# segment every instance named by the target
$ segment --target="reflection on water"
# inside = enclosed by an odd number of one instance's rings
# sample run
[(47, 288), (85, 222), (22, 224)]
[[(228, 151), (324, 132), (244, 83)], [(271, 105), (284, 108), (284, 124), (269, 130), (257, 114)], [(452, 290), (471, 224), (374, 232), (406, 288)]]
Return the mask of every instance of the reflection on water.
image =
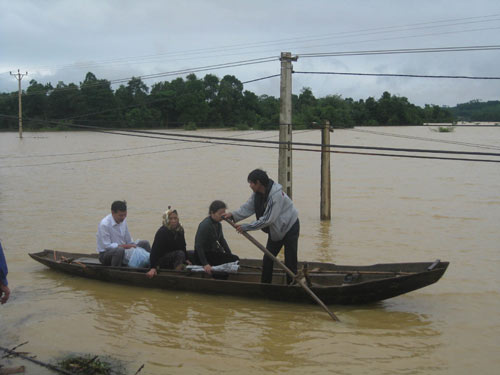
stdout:
[[(344, 323), (336, 325), (316, 306), (249, 300), (231, 297), (209, 296), (201, 294), (147, 289), (111, 284), (64, 275), (44, 269), (37, 272), (57, 295), (60, 309), (67, 310), (63, 301), (77, 298), (87, 306), (75, 316), (81, 330), (91, 332), (91, 336), (85, 335), (81, 339), (91, 338), (104, 343), (105, 354), (123, 353), (133, 341), (136, 363), (145, 360), (142, 356), (147, 355), (149, 365), (162, 369), (171, 369), (179, 365), (185, 367), (202, 366), (203, 361), (222, 361), (229, 370), (245, 361), (252, 369), (290, 371), (305, 366), (319, 369), (326, 365), (336, 365), (346, 357), (360, 363), (366, 360), (375, 360), (372, 356), (385, 358), (390, 353), (391, 361), (401, 361), (401, 365), (409, 359), (424, 358), (440, 345), (440, 332), (419, 314), (393, 310), (389, 304), (383, 302), (367, 306), (345, 307), (336, 310)], [(38, 319), (39, 323), (51, 325), (52, 311), (45, 309), (30, 318)]]
[[(0, 135), (0, 235), (9, 264), (9, 278), (13, 294), (8, 304), (0, 306), (0, 346), (11, 347), (28, 340), (26, 349), (42, 359), (58, 358), (67, 352), (104, 354), (126, 362), (130, 374), (145, 363), (144, 374), (207, 374), (238, 371), (242, 373), (381, 374), (393, 373), (466, 374), (475, 371), (491, 375), (500, 365), (497, 355), (500, 321), (498, 233), (500, 177), (497, 165), (367, 157), (337, 154), (332, 157), (332, 221), (319, 221), (319, 189), (320, 161), (318, 153), (294, 152), (294, 200), (301, 218), (299, 259), (347, 264), (366, 264), (443, 259), (452, 263), (441, 281), (427, 288), (383, 302), (365, 306), (330, 306), (343, 322), (334, 324), (319, 306), (293, 304), (132, 287), (78, 278), (51, 271), (29, 258), (27, 253), (49, 248), (63, 251), (94, 252), (97, 222), (108, 213), (110, 203), (116, 199), (127, 199), (129, 207), (128, 225), (134, 237), (152, 240), (166, 205), (173, 204), (178, 208), (189, 248), (193, 247), (195, 231), (213, 199), (223, 199), (234, 210), (251, 195), (246, 179), (249, 170), (260, 166), (276, 177), (277, 151), (269, 149), (260, 150), (209, 145), (198, 149), (165, 141), (79, 132), (37, 134), (19, 141), (14, 132)], [(425, 127), (385, 129), (403, 135), (500, 145), (499, 129), (459, 129), (452, 134), (429, 133)], [(424, 141), (337, 130), (331, 143), (373, 145), (391, 147), (432, 148)], [(224, 234), (234, 252), (245, 258), (261, 258), (259, 250), (227, 225)], [(294, 134), (294, 140), (317, 143), (321, 137), (318, 131)], [(216, 134), (223, 136), (269, 137), (277, 132), (245, 133), (222, 131)], [(255, 232), (256, 239), (265, 244), (265, 233)], [(44, 162), (44, 167), (20, 167)], [(448, 143), (443, 148), (459, 149)]]

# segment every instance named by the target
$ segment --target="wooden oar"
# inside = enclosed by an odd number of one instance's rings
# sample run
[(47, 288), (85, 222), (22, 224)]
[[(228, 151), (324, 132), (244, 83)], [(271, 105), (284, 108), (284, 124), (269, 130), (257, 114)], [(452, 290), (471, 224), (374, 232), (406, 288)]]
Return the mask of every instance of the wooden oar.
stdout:
[[(273, 255), (270, 251), (257, 241), (254, 237), (247, 233), (248, 232), (243, 231), (242, 234), (256, 246), (268, 256), (274, 260), (290, 277), (300, 284), (303, 289), (327, 312), (334, 321), (340, 321), (338, 317), (332, 312), (328, 308), (321, 300), (307, 285), (303, 278), (298, 278), (289, 268)], [(226, 218), (222, 218), (228, 223), (235, 228), (237, 228), (234, 222)]]

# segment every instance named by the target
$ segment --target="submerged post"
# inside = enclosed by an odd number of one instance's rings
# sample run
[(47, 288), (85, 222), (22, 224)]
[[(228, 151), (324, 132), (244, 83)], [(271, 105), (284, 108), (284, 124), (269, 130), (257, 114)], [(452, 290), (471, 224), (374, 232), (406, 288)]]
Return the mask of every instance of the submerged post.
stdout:
[(21, 74), (19, 69), (18, 68), (18, 73), (14, 75), (11, 71), (10, 74), (13, 76), (18, 80), (18, 107), (19, 115), (18, 113), (19, 125), (19, 138), (22, 139), (23, 126), (22, 123), (22, 97), (21, 82), (22, 78), (28, 74), (28, 72), (24, 73), (26, 74)]
[(280, 120), (279, 141), (281, 142), (279, 148), (278, 181), (282, 186), (287, 195), (292, 199), (292, 145), (291, 147), (292, 138), (292, 61), (296, 61), (298, 57), (292, 57), (290, 52), (282, 52), (280, 60), (281, 62), (280, 100)]
[(320, 219), (322, 220), (331, 220), (331, 181), (330, 158), (330, 122), (326, 120), (322, 128), (321, 147), (321, 186)]

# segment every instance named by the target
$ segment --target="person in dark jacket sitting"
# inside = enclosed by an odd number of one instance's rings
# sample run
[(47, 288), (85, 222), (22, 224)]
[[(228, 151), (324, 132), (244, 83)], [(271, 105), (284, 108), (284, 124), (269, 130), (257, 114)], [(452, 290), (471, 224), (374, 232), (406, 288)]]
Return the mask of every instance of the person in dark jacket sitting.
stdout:
[(195, 238), (195, 247), (194, 262), (203, 266), (207, 273), (211, 274), (212, 270), (212, 266), (233, 262), (240, 258), (232, 253), (224, 237), (221, 224), (222, 216), (226, 211), (226, 204), (219, 200), (215, 200), (210, 204), (209, 211), (209, 216), (204, 219), (199, 225)]
[(150, 263), (151, 269), (145, 274), (150, 278), (154, 277), (157, 273), (158, 268), (174, 269), (181, 270), (185, 264), (191, 264), (187, 257), (185, 236), (183, 226), (180, 224), (177, 210), (168, 205), (168, 209), (163, 215), (163, 224), (156, 232), (150, 255)]

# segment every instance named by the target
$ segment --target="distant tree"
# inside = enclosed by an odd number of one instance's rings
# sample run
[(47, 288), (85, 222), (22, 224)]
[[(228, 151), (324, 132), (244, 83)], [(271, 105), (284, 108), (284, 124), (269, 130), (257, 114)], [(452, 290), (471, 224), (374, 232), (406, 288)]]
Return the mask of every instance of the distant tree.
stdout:
[(174, 117), (172, 117), (176, 115), (176, 95), (173, 87), (170, 82), (160, 82), (153, 85), (150, 97), (151, 107), (156, 109), (159, 112), (160, 116), (159, 120), (163, 127), (168, 127), (176, 124), (171, 124), (176, 121)]
[(5, 115), (0, 117), (0, 129), (5, 130), (13, 130), (18, 128), (18, 118), (17, 120), (18, 112), (18, 92), (13, 92), (11, 93), (0, 93), (0, 114)]
[[(48, 109), (48, 96), (53, 87), (50, 83), (43, 85), (35, 80), (31, 80), (25, 94), (23, 96), (23, 117), (26, 117), (24, 124), (27, 129), (39, 129), (47, 126), (46, 122)], [(36, 121), (37, 119), (43, 121)]]
[(85, 111), (88, 115), (80, 118), (79, 121), (94, 126), (110, 126), (117, 117), (117, 103), (109, 81), (104, 79), (98, 80), (93, 73), (89, 72), (86, 76), (84, 81), (80, 86), (81, 92), (85, 106)]
[(257, 116), (257, 127), (264, 130), (279, 129), (279, 122), (280, 100), (272, 96), (265, 95), (261, 95), (258, 99), (259, 99), (259, 106), (260, 108), (259, 113)]
[(185, 124), (192, 122), (200, 126), (207, 126), (206, 122), (209, 110), (209, 106), (206, 100), (204, 84), (202, 80), (198, 80), (195, 74), (189, 74), (186, 78), (182, 94), (175, 99), (177, 103), (176, 108), (179, 114), (179, 122)]
[(84, 112), (85, 107), (85, 103), (78, 86), (72, 83), (68, 85), (61, 81), (60, 81), (49, 95), (48, 100), (48, 117), (52, 119), (63, 120), (67, 120), (68, 122), (73, 118)]
[(222, 126), (235, 126), (240, 121), (243, 111), (243, 85), (234, 75), (225, 75), (220, 82), (218, 94), (214, 101), (214, 107), (220, 115), (223, 122)]

